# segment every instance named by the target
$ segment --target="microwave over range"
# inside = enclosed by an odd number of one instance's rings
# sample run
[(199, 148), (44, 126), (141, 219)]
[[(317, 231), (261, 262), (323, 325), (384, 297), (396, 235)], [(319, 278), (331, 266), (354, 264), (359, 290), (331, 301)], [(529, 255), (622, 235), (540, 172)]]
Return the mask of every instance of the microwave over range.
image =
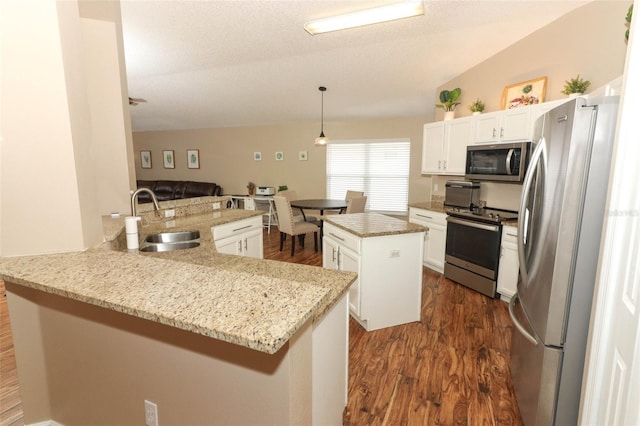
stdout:
[(522, 182), (529, 162), (532, 142), (527, 141), (515, 143), (471, 145), (467, 147), (466, 163), (465, 170), (465, 178), (472, 180), (476, 180), (510, 182)]

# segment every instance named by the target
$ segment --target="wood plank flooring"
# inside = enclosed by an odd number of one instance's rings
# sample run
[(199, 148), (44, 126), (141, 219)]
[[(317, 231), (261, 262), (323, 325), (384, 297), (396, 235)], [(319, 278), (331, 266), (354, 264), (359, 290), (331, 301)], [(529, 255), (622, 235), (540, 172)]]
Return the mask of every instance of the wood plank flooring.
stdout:
[[(504, 302), (490, 299), (444, 278), (444, 276), (424, 267), (423, 272), (422, 317), (420, 322), (369, 332), (350, 319), (348, 404), (344, 414), (344, 425), (522, 425), (511, 384), (508, 364), (510, 341), (513, 327)], [(0, 426), (22, 425), (22, 413), (11, 333), (3, 284), (0, 280)], [(288, 240), (282, 253), (278, 249), (280, 236), (275, 227), (271, 233), (264, 232), (264, 258), (320, 266), (322, 262), (321, 252), (314, 253), (312, 240), (306, 242), (304, 250), (296, 243), (296, 254), (291, 258)]]

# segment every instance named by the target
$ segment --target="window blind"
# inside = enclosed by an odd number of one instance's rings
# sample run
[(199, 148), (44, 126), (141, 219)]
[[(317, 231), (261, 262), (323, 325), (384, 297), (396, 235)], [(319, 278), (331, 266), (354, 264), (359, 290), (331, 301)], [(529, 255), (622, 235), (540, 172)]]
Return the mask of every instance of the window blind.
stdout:
[(331, 199), (344, 199), (347, 190), (363, 191), (368, 198), (366, 207), (367, 211), (374, 211), (384, 213), (407, 214), (410, 153), (410, 143), (408, 139), (388, 141), (333, 141), (327, 147), (327, 196)]

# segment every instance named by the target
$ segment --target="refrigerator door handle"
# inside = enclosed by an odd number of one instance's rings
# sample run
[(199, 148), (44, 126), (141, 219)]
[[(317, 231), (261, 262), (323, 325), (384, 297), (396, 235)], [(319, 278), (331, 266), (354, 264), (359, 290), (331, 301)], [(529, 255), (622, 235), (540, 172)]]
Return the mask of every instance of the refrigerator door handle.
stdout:
[(529, 278), (529, 274), (525, 257), (525, 251), (524, 242), (526, 237), (525, 233), (528, 229), (530, 216), (526, 212), (527, 202), (535, 174), (544, 149), (545, 141), (542, 135), (533, 153), (530, 164), (525, 174), (519, 210), (519, 217), (524, 219), (518, 221), (518, 230), (517, 247), (520, 273), (524, 283), (528, 283)]
[(516, 317), (514, 310), (515, 302), (519, 297), (517, 291), (509, 302), (509, 314), (515, 326), (520, 333), (529, 341), (535, 346), (537, 346), (538, 342), (536, 338), (527, 331), (520, 323)]

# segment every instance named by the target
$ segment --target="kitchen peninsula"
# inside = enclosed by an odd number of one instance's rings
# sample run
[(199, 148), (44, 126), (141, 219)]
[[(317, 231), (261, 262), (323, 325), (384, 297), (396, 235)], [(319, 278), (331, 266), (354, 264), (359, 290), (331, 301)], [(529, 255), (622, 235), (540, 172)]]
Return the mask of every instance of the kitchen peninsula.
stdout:
[[(51, 420), (66, 424), (145, 424), (145, 399), (158, 405), (159, 424), (323, 424), (341, 422), (346, 397), (347, 291), (356, 274), (301, 265), (216, 253), (210, 227), (261, 214), (257, 212), (224, 209), (143, 225), (140, 237), (163, 229), (200, 231), (200, 247), (187, 250), (147, 254), (98, 248), (80, 252), (0, 259), (0, 278), (5, 279), (26, 424)], [(325, 376), (325, 381), (315, 380), (316, 375)], [(118, 248), (114, 240), (109, 247)]]

